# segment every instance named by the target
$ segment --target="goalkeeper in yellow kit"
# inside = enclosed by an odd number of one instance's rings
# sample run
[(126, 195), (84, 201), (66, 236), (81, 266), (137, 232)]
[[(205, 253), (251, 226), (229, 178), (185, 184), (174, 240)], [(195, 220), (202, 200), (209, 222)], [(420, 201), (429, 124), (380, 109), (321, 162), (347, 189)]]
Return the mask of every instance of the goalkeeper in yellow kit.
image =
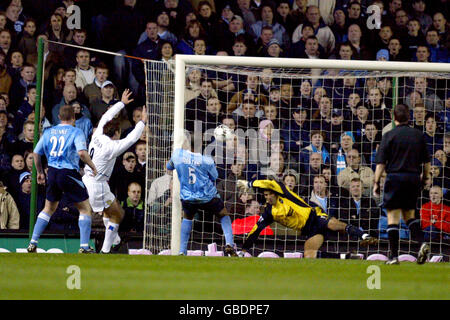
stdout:
[(307, 238), (304, 247), (304, 254), (305, 258), (316, 258), (317, 252), (323, 243), (327, 229), (334, 231), (344, 232), (352, 236), (355, 236), (361, 239), (360, 244), (364, 246), (377, 243), (377, 239), (372, 237), (367, 233), (354, 226), (345, 223), (333, 217), (329, 217), (320, 207), (313, 207), (296, 194), (290, 190), (284, 185), (274, 180), (256, 180), (252, 182), (248, 182), (244, 180), (238, 180), (238, 187), (249, 188), (251, 187), (264, 189), (264, 195), (266, 202), (265, 208), (260, 218), (248, 235), (244, 243), (240, 256), (244, 256), (245, 252), (253, 245), (262, 230), (273, 222), (277, 222), (289, 228), (302, 232)]

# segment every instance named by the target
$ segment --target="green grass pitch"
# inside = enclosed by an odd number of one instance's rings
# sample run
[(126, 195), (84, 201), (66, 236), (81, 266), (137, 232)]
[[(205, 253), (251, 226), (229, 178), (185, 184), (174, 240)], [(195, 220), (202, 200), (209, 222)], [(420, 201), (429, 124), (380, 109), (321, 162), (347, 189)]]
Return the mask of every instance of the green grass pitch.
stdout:
[[(307, 259), (289, 259), (163, 256), (103, 255), (57, 254), (25, 254), (8, 253), (0, 255), (0, 299), (111, 299), (190, 300), (287, 300), (312, 299), (316, 300), (329, 299), (450, 299), (450, 263), (429, 263), (422, 265), (404, 262), (400, 265), (388, 266), (379, 261), (324, 259), (311, 260)], [(67, 268), (73, 264), (80, 268), (80, 289), (67, 289), (67, 282), (72, 273), (67, 273)], [(367, 270), (370, 265), (379, 266), (381, 289), (367, 289), (368, 278), (375, 274)]]

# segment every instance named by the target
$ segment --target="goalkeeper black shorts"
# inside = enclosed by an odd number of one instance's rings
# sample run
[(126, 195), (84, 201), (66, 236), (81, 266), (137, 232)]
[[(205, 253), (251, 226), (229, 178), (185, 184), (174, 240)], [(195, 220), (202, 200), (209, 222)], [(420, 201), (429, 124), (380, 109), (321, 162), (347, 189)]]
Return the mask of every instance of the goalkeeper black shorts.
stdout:
[(325, 237), (326, 237), (328, 230), (328, 226), (329, 218), (327, 215), (321, 214), (323, 215), (318, 215), (314, 207), (313, 210), (311, 210), (310, 214), (304, 226), (301, 231), (301, 234), (309, 238), (313, 237), (314, 235), (321, 234)]

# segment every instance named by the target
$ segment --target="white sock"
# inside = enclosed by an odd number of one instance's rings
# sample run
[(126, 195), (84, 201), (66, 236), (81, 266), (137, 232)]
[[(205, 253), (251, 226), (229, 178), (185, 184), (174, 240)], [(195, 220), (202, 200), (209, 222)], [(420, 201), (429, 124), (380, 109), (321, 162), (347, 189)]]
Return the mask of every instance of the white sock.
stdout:
[[(120, 243), (121, 239), (118, 233), (116, 233), (116, 237), (115, 237), (113, 242), (112, 245), (118, 245)], [(103, 221), (105, 226), (105, 232), (106, 234), (106, 230), (108, 226), (108, 224), (110, 220), (109, 218), (103, 217)]]
[(119, 224), (109, 222), (106, 228), (105, 235), (105, 237), (101, 251), (106, 253), (110, 252), (111, 247), (116, 237), (118, 232)]

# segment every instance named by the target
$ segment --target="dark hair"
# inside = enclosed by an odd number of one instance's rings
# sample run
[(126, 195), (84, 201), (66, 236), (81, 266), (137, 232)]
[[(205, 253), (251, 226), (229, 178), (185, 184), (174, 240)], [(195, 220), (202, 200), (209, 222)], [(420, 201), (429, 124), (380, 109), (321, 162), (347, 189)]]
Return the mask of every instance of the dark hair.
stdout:
[(107, 122), (103, 128), (103, 134), (104, 134), (110, 138), (114, 136), (116, 132), (120, 132), (120, 125), (118, 120), (114, 119), (108, 122)]
[(395, 106), (394, 111), (394, 119), (400, 123), (401, 124), (407, 124), (409, 120), (410, 116), (409, 108), (407, 105), (401, 104), (399, 104)]

